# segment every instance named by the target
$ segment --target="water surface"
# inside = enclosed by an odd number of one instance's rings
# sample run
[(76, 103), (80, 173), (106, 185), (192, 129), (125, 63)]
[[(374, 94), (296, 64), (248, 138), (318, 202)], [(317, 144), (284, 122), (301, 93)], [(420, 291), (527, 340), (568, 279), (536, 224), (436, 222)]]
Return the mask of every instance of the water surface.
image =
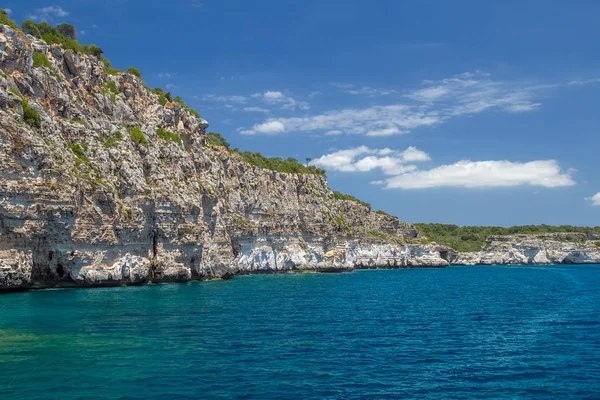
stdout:
[(198, 282), (140, 287), (35, 291), (0, 296), (0, 398), (5, 399), (277, 399), (496, 398), (600, 398), (600, 265), (586, 266), (516, 267), (461, 267), (383, 271), (363, 271), (341, 274), (268, 275), (237, 277), (230, 281)]

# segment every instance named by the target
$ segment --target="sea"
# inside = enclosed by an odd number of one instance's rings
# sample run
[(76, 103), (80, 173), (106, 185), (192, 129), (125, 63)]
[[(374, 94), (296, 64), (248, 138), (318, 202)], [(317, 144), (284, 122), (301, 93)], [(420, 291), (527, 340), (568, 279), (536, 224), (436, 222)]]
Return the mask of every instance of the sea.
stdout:
[(558, 265), (554, 266), (485, 266), (363, 271), (334, 274), (293, 274), (238, 276), (232, 280), (111, 288), (46, 290), (0, 295), (0, 399), (421, 399), (600, 399), (600, 265)]

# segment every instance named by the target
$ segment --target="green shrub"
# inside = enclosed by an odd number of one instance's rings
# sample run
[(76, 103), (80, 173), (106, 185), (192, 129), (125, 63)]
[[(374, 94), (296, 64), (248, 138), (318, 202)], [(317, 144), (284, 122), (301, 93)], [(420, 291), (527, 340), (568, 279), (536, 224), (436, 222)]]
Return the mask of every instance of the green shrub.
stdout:
[(156, 88), (152, 90), (152, 94), (153, 93), (159, 96), (158, 100), (159, 104), (163, 105), (164, 106), (167, 102), (171, 102), (172, 101), (171, 94), (170, 92), (166, 92), (162, 89), (160, 88)]
[(186, 104), (180, 96), (178, 96), (174, 98), (173, 101), (177, 103), (184, 109), (193, 115), (197, 118), (201, 118), (200, 114), (194, 109), (193, 109)]
[(9, 17), (8, 18), (8, 14), (5, 9), (0, 9), (0, 24), (8, 25), (9, 26), (14, 29), (19, 29), (17, 24)]
[(22, 105), (24, 120), (27, 124), (33, 127), (37, 128), (41, 128), (41, 119), (38, 112), (34, 109), (30, 107), (30, 106), (25, 98), (21, 96), (22, 98)]
[(66, 23), (62, 23), (58, 25), (55, 27), (56, 31), (64, 36), (69, 38), (73, 40), (77, 40), (77, 32), (75, 26)]
[(142, 131), (139, 128), (135, 127), (130, 129), (130, 136), (132, 140), (135, 144), (144, 146), (144, 147), (148, 148), (148, 142)]
[(600, 227), (581, 227), (566, 225), (560, 226), (538, 225), (514, 226), (509, 228), (493, 226), (466, 226), (460, 227), (456, 225), (448, 224), (414, 224), (425, 236), (436, 242), (453, 248), (458, 251), (470, 252), (479, 251), (486, 242), (485, 238), (489, 236), (496, 235), (529, 234), (571, 233), (577, 232), (591, 234), (600, 234)]
[(45, 54), (41, 53), (34, 52), (32, 55), (33, 61), (33, 67), (45, 67), (51, 69), (52, 69), (51, 63), (50, 62)]
[(101, 91), (106, 94), (109, 94), (112, 102), (115, 103), (116, 101), (116, 97), (119, 93), (119, 91), (116, 85), (116, 81), (110, 80), (109, 81), (105, 83)]
[(229, 149), (230, 145), (230, 144), (220, 133), (216, 132), (209, 132), (205, 134), (207, 142), (209, 145), (218, 146), (223, 146)]
[(103, 145), (106, 148), (116, 147), (123, 137), (122, 132), (118, 131), (112, 136), (110, 136), (104, 139)]
[(85, 164), (89, 163), (89, 158), (85, 156), (85, 152), (88, 148), (87, 144), (71, 143), (69, 143), (68, 146), (77, 158), (78, 159), (78, 163), (85, 163)]
[(353, 196), (348, 194), (344, 194), (340, 192), (336, 191), (333, 191), (334, 197), (337, 200), (346, 200), (353, 201), (369, 208), (370, 209), (371, 208), (371, 204), (364, 202)]
[(257, 151), (256, 153), (247, 151), (239, 152), (235, 148), (232, 152), (239, 154), (244, 161), (250, 164), (261, 168), (285, 173), (308, 174), (325, 176), (325, 172), (324, 170), (311, 166), (306, 166), (300, 163), (294, 158), (283, 159), (278, 157), (266, 157)]
[(376, 212), (375, 210), (375, 213), (380, 215), (391, 216), (390, 214), (386, 213), (386, 212), (381, 210), (377, 210)]
[(24, 32), (33, 36), (37, 38), (41, 38), (42, 33), (36, 24), (33, 20), (29, 19), (30, 20), (26, 20), (21, 23), (21, 28)]
[(139, 69), (133, 67), (129, 67), (126, 72), (131, 74), (139, 78), (142, 78), (142, 75)]
[(183, 143), (182, 142), (181, 136), (177, 134), (166, 130), (162, 128), (158, 128), (156, 131), (157, 136), (162, 139), (167, 141), (169, 140), (179, 144)]

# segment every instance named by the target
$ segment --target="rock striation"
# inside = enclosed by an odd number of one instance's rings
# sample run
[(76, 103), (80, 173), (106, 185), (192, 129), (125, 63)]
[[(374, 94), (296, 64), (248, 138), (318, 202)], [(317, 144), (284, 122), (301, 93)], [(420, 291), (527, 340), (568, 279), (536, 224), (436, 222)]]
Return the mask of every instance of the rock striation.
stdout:
[(454, 265), (510, 265), (533, 264), (581, 264), (600, 263), (600, 242), (596, 236), (583, 233), (554, 233), (542, 235), (521, 235), (491, 236), (486, 239), (486, 243), (481, 251), (475, 252), (462, 253), (451, 251), (446, 258)]
[[(130, 285), (152, 282), (183, 282), (195, 279), (229, 278), (235, 274), (299, 271), (347, 271), (357, 268), (436, 267), (452, 264), (492, 264), (568, 262), (599, 262), (598, 247), (537, 238), (495, 238), (486, 250), (465, 255), (427, 241), (414, 226), (389, 215), (377, 214), (358, 202), (336, 199), (322, 175), (280, 173), (252, 166), (223, 147), (209, 145), (204, 134), (209, 123), (175, 102), (161, 102), (137, 76), (127, 73), (108, 74), (101, 60), (52, 45), (0, 24), (0, 291), (26, 290), (31, 288)], [(48, 62), (34, 63), (34, 55)]]
[[(174, 282), (225, 277), (243, 273), (297, 271), (344, 271), (359, 267), (447, 266), (448, 262), (440, 256), (440, 246), (421, 243), (423, 239), (415, 227), (390, 216), (373, 213), (368, 207), (352, 201), (335, 199), (324, 177), (318, 175), (281, 173), (254, 167), (223, 147), (207, 145), (205, 134), (208, 123), (173, 101), (160, 104), (158, 96), (147, 89), (141, 79), (128, 73), (107, 74), (104, 64), (95, 57), (74, 53), (0, 24), (0, 290), (24, 290), (32, 288), (82, 286), (133, 285), (149, 282)], [(28, 119), (26, 107), (39, 113), (39, 127)], [(34, 67), (34, 54), (49, 61)]]

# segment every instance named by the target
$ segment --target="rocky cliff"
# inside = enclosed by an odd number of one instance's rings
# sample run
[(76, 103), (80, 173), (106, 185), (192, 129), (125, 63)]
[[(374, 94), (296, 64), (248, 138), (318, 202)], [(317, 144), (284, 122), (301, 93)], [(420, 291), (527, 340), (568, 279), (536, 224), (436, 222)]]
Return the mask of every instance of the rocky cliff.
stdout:
[(509, 265), (532, 264), (579, 264), (600, 263), (600, 241), (597, 236), (583, 233), (553, 233), (538, 235), (521, 235), (491, 236), (486, 239), (486, 243), (481, 251), (475, 252), (465, 252), (461, 253), (452, 251), (444, 255), (452, 265)]
[(343, 271), (358, 268), (388, 268), (458, 264), (494, 264), (580, 262), (600, 262), (598, 246), (550, 238), (528, 237), (492, 238), (480, 253), (460, 253), (429, 242), (411, 225), (387, 215), (373, 213), (368, 207), (350, 200), (336, 200), (323, 176), (312, 174), (288, 174), (257, 168), (221, 146), (208, 145), (205, 133), (208, 123), (179, 103), (162, 101), (134, 74), (110, 71), (95, 57), (71, 52), (4, 25), (0, 27), (0, 291), (53, 287), (125, 285), (198, 279), (227, 278), (235, 274), (288, 271)]
[(316, 270), (321, 271), (347, 270), (357, 267), (447, 266), (436, 244), (421, 244), (422, 239), (415, 227), (390, 216), (373, 213), (368, 207), (349, 200), (336, 200), (323, 176), (308, 174), (286, 174), (254, 167), (223, 147), (207, 145), (205, 131), (209, 123), (175, 102), (160, 102), (137, 76), (126, 73), (108, 74), (104, 64), (93, 56), (77, 54), (0, 24), (0, 291), (47, 287), (119, 285), (229, 277), (234, 274), (268, 271)]

